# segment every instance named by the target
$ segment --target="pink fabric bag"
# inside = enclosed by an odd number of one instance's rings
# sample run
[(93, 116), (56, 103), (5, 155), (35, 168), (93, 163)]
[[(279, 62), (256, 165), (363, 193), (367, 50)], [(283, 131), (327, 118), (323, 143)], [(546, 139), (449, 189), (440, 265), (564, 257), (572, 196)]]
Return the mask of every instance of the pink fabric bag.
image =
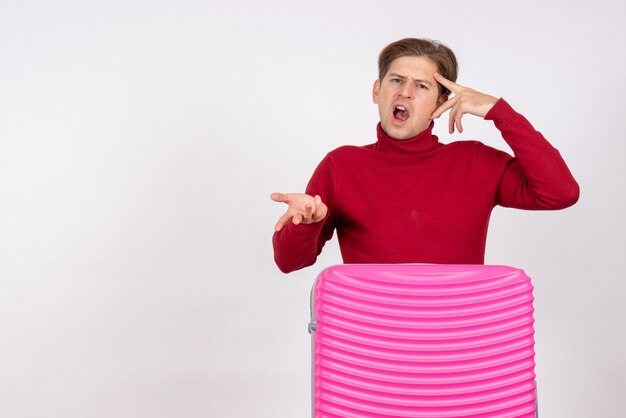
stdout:
[(442, 418), (469, 417), (536, 417), (536, 406), (532, 283), (522, 270), (504, 266), (399, 264), (386, 265), (336, 265), (325, 270), (318, 276), (311, 293), (311, 324), (313, 363), (313, 417), (318, 418), (348, 417), (353, 418), (406, 417)]

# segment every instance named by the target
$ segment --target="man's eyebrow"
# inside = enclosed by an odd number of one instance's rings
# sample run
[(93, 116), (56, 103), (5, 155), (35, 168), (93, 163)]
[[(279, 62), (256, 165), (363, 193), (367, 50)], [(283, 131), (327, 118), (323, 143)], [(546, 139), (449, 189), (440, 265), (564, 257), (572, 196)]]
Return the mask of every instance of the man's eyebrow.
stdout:
[[(389, 74), (391, 77), (395, 77), (400, 78), (404, 80), (408, 77), (397, 73), (391, 73)], [(422, 79), (414, 79), (415, 82), (418, 82), (430, 85), (432, 85), (432, 83), (430, 81)]]
[(407, 77), (403, 75), (396, 73), (389, 73), (389, 76), (392, 77), (404, 79), (408, 78)]

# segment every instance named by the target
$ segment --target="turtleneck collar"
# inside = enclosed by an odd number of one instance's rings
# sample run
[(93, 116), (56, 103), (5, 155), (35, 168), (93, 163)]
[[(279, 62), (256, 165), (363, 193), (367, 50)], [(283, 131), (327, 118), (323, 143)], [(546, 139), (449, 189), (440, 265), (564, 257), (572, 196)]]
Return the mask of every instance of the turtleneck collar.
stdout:
[(377, 127), (377, 134), (378, 140), (373, 149), (384, 153), (403, 154), (413, 154), (426, 152), (435, 149), (438, 145), (438, 137), (432, 134), (432, 130), (434, 126), (434, 121), (431, 122), (428, 128), (414, 137), (403, 140), (394, 139), (385, 133), (379, 121)]

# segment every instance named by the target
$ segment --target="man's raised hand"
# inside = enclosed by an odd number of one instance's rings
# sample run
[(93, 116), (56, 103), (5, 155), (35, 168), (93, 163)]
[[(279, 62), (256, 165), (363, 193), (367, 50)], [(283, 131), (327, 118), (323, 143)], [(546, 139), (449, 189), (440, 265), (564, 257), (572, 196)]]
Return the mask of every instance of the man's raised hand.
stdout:
[(449, 80), (444, 77), (439, 73), (435, 73), (434, 76), (437, 81), (452, 92), (455, 95), (438, 107), (432, 114), (430, 119), (436, 119), (450, 108), (449, 123), (449, 133), (453, 134), (455, 125), (459, 133), (463, 132), (461, 121), (463, 114), (468, 113), (481, 117), (484, 117), (497, 101), (497, 98), (460, 85)]
[(328, 210), (327, 206), (323, 203), (319, 195), (313, 196), (300, 193), (272, 193), (270, 197), (273, 201), (280, 202), (288, 204), (288, 209), (279, 219), (275, 226), (275, 231), (279, 231), (283, 228), (285, 224), (291, 220), (296, 225), (301, 223), (308, 224), (318, 222), (326, 217)]

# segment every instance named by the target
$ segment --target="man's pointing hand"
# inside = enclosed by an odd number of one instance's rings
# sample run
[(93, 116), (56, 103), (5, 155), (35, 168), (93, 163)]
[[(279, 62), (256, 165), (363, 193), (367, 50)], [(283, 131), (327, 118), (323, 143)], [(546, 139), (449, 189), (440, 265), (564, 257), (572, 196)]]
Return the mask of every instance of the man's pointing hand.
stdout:
[(484, 94), (470, 88), (462, 86), (447, 79), (438, 73), (433, 74), (437, 81), (452, 92), (454, 96), (439, 106), (431, 115), (429, 119), (436, 119), (450, 108), (449, 123), (449, 133), (453, 134), (455, 125), (459, 133), (463, 132), (461, 121), (463, 114), (468, 113), (480, 117), (484, 117), (494, 105), (498, 99), (492, 96)]

